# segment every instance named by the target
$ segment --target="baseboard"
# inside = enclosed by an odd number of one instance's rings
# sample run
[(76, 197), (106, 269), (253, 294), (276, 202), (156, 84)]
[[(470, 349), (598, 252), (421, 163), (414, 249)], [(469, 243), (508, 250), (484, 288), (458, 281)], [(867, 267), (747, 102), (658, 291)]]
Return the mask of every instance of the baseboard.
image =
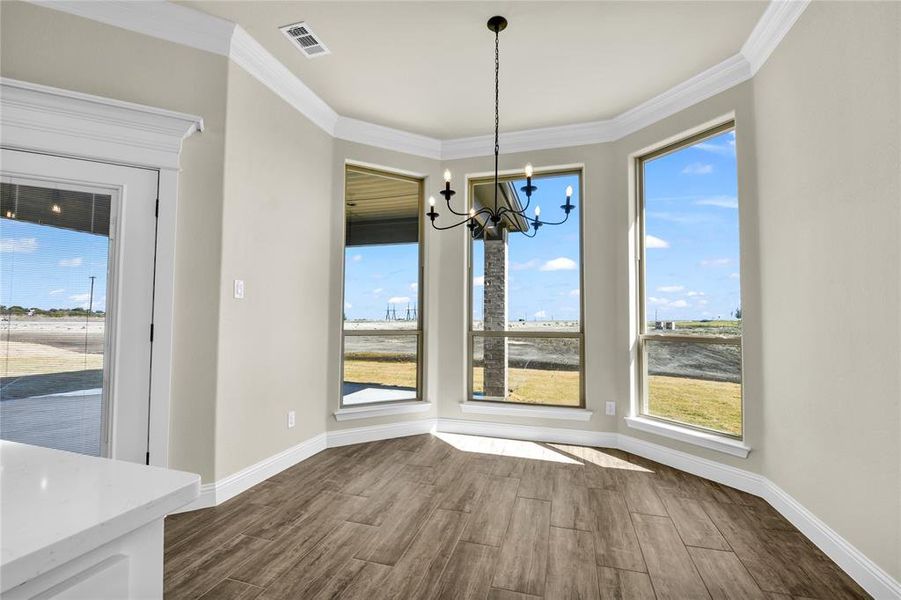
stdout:
[(458, 419), (438, 418), (437, 423), (437, 430), (442, 432), (524, 440), (610, 448), (615, 448), (617, 441), (617, 433), (591, 431), (565, 428), (558, 428)]
[(176, 512), (181, 512), (214, 506), (325, 449), (329, 448), (438, 431), (452, 433), (611, 448), (616, 448), (764, 498), (871, 595), (878, 600), (901, 600), (901, 584), (775, 483), (757, 474), (624, 434), (563, 428), (555, 428), (469, 420), (438, 418), (336, 430), (321, 434), (219, 481), (201, 486), (201, 494), (195, 501)]
[(218, 481), (202, 485), (198, 499), (175, 512), (185, 512), (215, 506), (245, 491), (280, 472), (326, 449), (327, 445), (327, 435), (323, 433), (315, 436), (281, 452)]
[(435, 430), (435, 419), (422, 419), (420, 420), (404, 421), (382, 425), (368, 426), (328, 431), (327, 444), (329, 448), (393, 438), (424, 434)]
[(765, 480), (765, 489), (761, 496), (838, 565), (862, 587), (877, 600), (901, 599), (901, 583), (869, 559), (859, 550), (785, 491), (770, 480)]

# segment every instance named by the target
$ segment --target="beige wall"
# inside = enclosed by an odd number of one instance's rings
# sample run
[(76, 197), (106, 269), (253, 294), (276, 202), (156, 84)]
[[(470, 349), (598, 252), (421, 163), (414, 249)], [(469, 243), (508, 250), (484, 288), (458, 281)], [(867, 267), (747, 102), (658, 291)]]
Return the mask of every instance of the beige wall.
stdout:
[[(330, 343), (329, 316), (333, 308), (329, 291), (330, 267), (328, 252), (335, 231), (329, 226), (334, 206), (332, 187), (332, 138), (241, 68), (230, 63), (228, 81), (225, 157), (225, 187), (223, 216), (219, 327), (215, 478), (220, 479), (325, 431), (327, 394), (335, 378), (329, 376), (332, 363), (326, 351)], [(244, 300), (233, 299), (233, 280), (243, 279), (246, 287)], [(287, 428), (287, 411), (296, 410), (296, 427)]]
[(203, 116), (206, 131), (185, 141), (181, 158), (176, 253), (173, 374), (171, 407), (170, 466), (200, 473), (206, 482), (213, 477), (217, 350), (219, 326), (219, 291), (225, 127), (225, 93), (228, 63), (227, 58), (131, 32), (53, 10), (19, 2), (5, 1), (0, 3), (0, 70), (2, 76)]
[(901, 579), (901, 489), (898, 482), (901, 465), (901, 340), (901, 187), (898, 182), (901, 170), (899, 113), (901, 109), (901, 3), (817, 3), (811, 5), (757, 75), (753, 86), (757, 121), (760, 216), (764, 417), (762, 446), (766, 452), (766, 475), (897, 579)]

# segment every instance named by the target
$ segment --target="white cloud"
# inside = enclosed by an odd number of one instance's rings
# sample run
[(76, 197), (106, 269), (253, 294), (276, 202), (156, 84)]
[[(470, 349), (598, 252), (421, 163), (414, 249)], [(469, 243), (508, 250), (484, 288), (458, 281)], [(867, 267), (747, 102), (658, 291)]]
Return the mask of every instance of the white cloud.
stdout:
[(656, 288), (658, 292), (673, 293), (683, 291), (685, 288), (681, 285), (670, 285), (666, 286), (660, 286)]
[(547, 317), (546, 311), (542, 310), (539, 310), (533, 314), (533, 317), (537, 319), (543, 319)]
[(731, 259), (727, 258), (716, 258), (714, 259), (706, 259), (701, 261), (701, 266), (710, 267), (714, 267), (723, 266), (727, 265), (731, 263)]
[(693, 147), (710, 153), (722, 156), (734, 156), (735, 152), (735, 145), (734, 136), (724, 144), (719, 144), (707, 142), (703, 142), (695, 145)]
[(62, 267), (77, 267), (81, 266), (83, 261), (82, 257), (75, 257), (67, 259), (61, 259), (58, 264)]
[(344, 308), (346, 309), (350, 309), (352, 308), (352, 304), (349, 302), (345, 302), (344, 304)]
[(80, 308), (87, 309), (91, 308), (94, 311), (101, 311), (105, 310), (105, 297), (95, 295), (93, 299), (93, 306), (90, 305), (91, 299), (91, 293), (82, 293), (80, 294), (76, 294), (69, 296), (69, 299), (77, 303)]
[(373, 296), (374, 295), (378, 295), (382, 293), (383, 289), (384, 288), (377, 288), (372, 291)]
[(691, 291), (687, 292), (686, 296), (691, 297), (701, 296), (705, 296), (705, 293), (701, 291)]
[(418, 291), (418, 283), (415, 282), (410, 284), (410, 289), (415, 292)]
[(484, 285), (484, 276), (478, 276), (473, 278), (473, 286), (476, 287), (483, 287)]
[(63, 288), (57, 288), (59, 289), (50, 290), (48, 294), (52, 296), (57, 295), (65, 291), (65, 289)]
[(580, 290), (579, 288), (575, 288), (569, 292), (569, 295), (573, 297), (578, 297), (580, 294)]
[(711, 173), (713, 170), (713, 166), (710, 164), (700, 163), (698, 162), (687, 165), (682, 171), (683, 174), (694, 175), (703, 175)]
[(388, 299), (388, 304), (405, 304), (410, 302), (410, 298), (405, 296), (394, 296)]
[(359, 262), (363, 260), (363, 256), (361, 254), (357, 254), (352, 256), (352, 260), (355, 262)]
[(652, 235), (646, 235), (645, 247), (649, 249), (661, 249), (668, 248), (671, 246), (667, 241)]
[(569, 258), (565, 257), (559, 257), (546, 262), (540, 267), (539, 271), (575, 270), (578, 266), (576, 262)]
[(5, 253), (31, 253), (38, 249), (38, 243), (36, 238), (7, 238), (0, 240), (0, 252)]
[(736, 197), (728, 196), (718, 196), (714, 197), (701, 199), (695, 202), (696, 205), (709, 206), (713, 206), (723, 208), (738, 209), (738, 201)]
[(659, 305), (665, 305), (669, 304), (669, 300), (665, 298), (660, 298), (649, 296), (647, 299), (650, 304)]
[(739, 273), (735, 272), (731, 273), (730, 272), (729, 278), (732, 279), (739, 279), (740, 276)]
[(689, 304), (684, 300), (679, 299), (669, 304), (670, 307), (675, 308), (684, 308), (689, 306)]

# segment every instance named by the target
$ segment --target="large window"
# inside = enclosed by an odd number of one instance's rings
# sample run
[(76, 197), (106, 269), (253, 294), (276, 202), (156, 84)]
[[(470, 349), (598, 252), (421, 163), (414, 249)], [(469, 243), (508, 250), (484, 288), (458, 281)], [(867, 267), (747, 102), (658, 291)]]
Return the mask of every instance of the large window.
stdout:
[(737, 179), (734, 123), (729, 123), (639, 158), (638, 165), (640, 264), (640, 408), (643, 415), (738, 438), (742, 437), (742, 397), (740, 264)]
[[(533, 182), (538, 188), (531, 200), (530, 215), (536, 205), (543, 209), (542, 217), (552, 221), (562, 219), (567, 186), (573, 189), (572, 202), (578, 206), (564, 225), (542, 227), (534, 238), (525, 237), (520, 231), (527, 226), (525, 220), (505, 219), (496, 227), (487, 222), (471, 231), (470, 273), (471, 305), (469, 397), (474, 400), (577, 407), (583, 407), (581, 277), (581, 172), (574, 171), (534, 176)], [(520, 210), (526, 202), (521, 188), (526, 185), (525, 177), (502, 178), (497, 189), (499, 201)], [(477, 210), (494, 202), (494, 178), (471, 180), (469, 190), (470, 205)]]
[(420, 399), (421, 369), (420, 359), (422, 343), (421, 318), (420, 244), (421, 234), (421, 180), (348, 165), (345, 174), (345, 242), (343, 356), (342, 369), (344, 406)]

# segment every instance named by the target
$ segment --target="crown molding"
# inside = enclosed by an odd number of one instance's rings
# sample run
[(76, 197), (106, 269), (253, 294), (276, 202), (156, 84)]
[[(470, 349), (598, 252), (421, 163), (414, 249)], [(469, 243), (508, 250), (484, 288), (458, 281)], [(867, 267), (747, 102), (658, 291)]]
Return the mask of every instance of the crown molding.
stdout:
[(110, 162), (158, 168), (177, 169), (183, 140), (196, 132), (204, 130), (201, 117), (0, 77), (0, 136), (5, 147), (83, 157)]
[(443, 158), (443, 144), (441, 140), (356, 119), (340, 116), (337, 121), (333, 134), (336, 138), (377, 147), (438, 160)]
[(751, 65), (751, 75), (756, 74), (792, 27), (810, 3), (810, 0), (771, 0), (749, 37), (742, 47), (741, 53)]
[[(323, 100), (240, 26), (197, 10), (159, 0), (136, 2), (117, 0), (94, 1), (29, 0), (36, 4), (228, 57), (330, 135), (339, 139), (437, 160), (448, 160), (492, 155), (494, 147), (493, 137), (488, 135), (442, 140), (339, 115)], [(502, 133), (499, 138), (505, 152), (523, 152), (601, 143), (615, 141), (750, 79), (764, 63), (808, 6), (810, 0), (771, 0), (766, 9), (739, 53), (611, 119)]]
[(128, 1), (124, 0), (28, 0), (35, 4), (164, 40), (228, 57), (232, 31), (236, 24), (200, 11), (163, 0)]
[(270, 53), (240, 26), (234, 26), (230, 41), (229, 58), (262, 83), (330, 135), (334, 135), (339, 116), (332, 108)]

